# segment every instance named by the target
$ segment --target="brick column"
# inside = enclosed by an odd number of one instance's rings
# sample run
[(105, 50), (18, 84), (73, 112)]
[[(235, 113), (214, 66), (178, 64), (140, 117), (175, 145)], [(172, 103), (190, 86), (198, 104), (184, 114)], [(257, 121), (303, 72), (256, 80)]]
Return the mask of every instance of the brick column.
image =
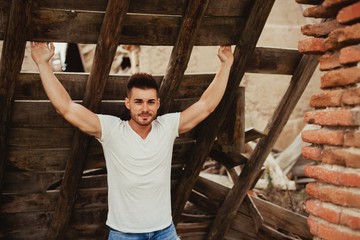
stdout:
[(313, 5), (304, 10), (303, 15), (307, 17), (329, 19), (321, 23), (302, 26), (302, 33), (308, 37), (298, 43), (299, 51), (305, 54), (321, 54), (319, 68), (323, 73), (320, 80), (321, 86), (319, 93), (313, 96), (310, 101), (313, 110), (304, 114), (304, 118), (307, 123), (319, 125), (321, 128), (317, 130), (307, 130), (302, 132), (302, 140), (310, 144), (302, 149), (303, 156), (314, 161), (314, 165), (305, 168), (305, 174), (309, 177), (313, 178), (317, 181), (307, 185), (306, 189), (310, 199), (306, 201), (306, 209), (309, 214), (308, 220), (309, 228), (315, 239), (338, 240), (360, 240), (360, 234), (360, 1), (352, 0), (295, 0), (301, 4), (308, 4)]

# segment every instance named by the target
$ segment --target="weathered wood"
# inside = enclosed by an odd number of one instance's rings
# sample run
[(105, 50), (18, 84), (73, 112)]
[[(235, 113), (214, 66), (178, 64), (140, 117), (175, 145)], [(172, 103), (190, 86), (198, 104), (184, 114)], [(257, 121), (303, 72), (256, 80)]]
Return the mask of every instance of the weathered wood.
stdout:
[(7, 142), (9, 135), (9, 128), (11, 120), (12, 103), (15, 87), (15, 81), (21, 69), (22, 62), (24, 57), (27, 33), (29, 23), (32, 0), (15, 0), (11, 2), (9, 17), (7, 24), (3, 24), (6, 28), (0, 63), (0, 107), (1, 105), (0, 114), (0, 191), (1, 191), (7, 155)]
[[(65, 147), (60, 147), (60, 142), (67, 140), (61, 138), (59, 139), (49, 139), (53, 144), (48, 144), (49, 137), (39, 140), (35, 145), (35, 147), (40, 143), (45, 148), (33, 148), (28, 145), (20, 147), (9, 147), (8, 154), (7, 171), (63, 171), (70, 152), (70, 144)], [(194, 144), (194, 140), (183, 137), (176, 139), (173, 150), (173, 157), (172, 164), (184, 164), (187, 162), (190, 151)], [(87, 160), (84, 170), (103, 168), (105, 167), (103, 152), (99, 142), (94, 139), (91, 142)], [(43, 131), (49, 134), (53, 134), (54, 138), (64, 135), (56, 135), (56, 132), (50, 132), (48, 128)], [(30, 136), (34, 134), (38, 133), (30, 130), (28, 138), (30, 143), (35, 139)], [(59, 140), (55, 145), (54, 142)], [(57, 148), (53, 145), (59, 146)]]
[[(182, 15), (184, 11), (186, 1), (170, 0), (138, 0), (136, 1), (131, 1), (130, 3), (128, 12), (131, 13), (155, 14), (172, 15)], [(34, 0), (34, 7), (39, 8), (60, 9), (65, 10), (98, 11), (105, 11), (108, 0), (89, 0), (84, 4), (78, 1), (65, 0)], [(239, 2), (238, 0), (229, 0), (225, 3), (214, 0), (210, 0), (208, 8), (206, 12), (206, 16), (247, 16), (248, 12), (247, 11), (251, 2), (250, 0), (243, 0)], [(11, 1), (9, 0), (0, 0), (0, 7), (8, 7)]]
[[(72, 126), (61, 117), (56, 112), (49, 101), (40, 102), (36, 101), (18, 101), (13, 104), (12, 119), (11, 127), (16, 128), (71, 128)], [(128, 120), (128, 111), (124, 105), (124, 101), (107, 101), (101, 103), (97, 112), (101, 114), (107, 114), (120, 117), (124, 120)], [(198, 99), (178, 99), (176, 103), (171, 106), (170, 111), (172, 112), (181, 111)]]
[(219, 133), (217, 137), (217, 144), (221, 146), (221, 150), (226, 153), (230, 153), (238, 154), (244, 152), (245, 142), (245, 87), (239, 87), (235, 93), (235, 96), (229, 108), (234, 110), (229, 112), (226, 118), (222, 124)]
[[(91, 44), (96, 43), (99, 33), (104, 13), (98, 12), (65, 11), (59, 10), (40, 9), (32, 11), (32, 21), (30, 27), (29, 39), (37, 41), (45, 41), (83, 43)], [(125, 16), (123, 28), (118, 44), (149, 45), (175, 45), (181, 23), (181, 16), (134, 14)], [(238, 29), (243, 25), (244, 17), (208, 17), (203, 20), (195, 41), (195, 45), (219, 45), (220, 43), (229, 44), (234, 43), (238, 33)]]
[(29, 149), (60, 148), (70, 148), (72, 145), (71, 141), (74, 133), (75, 128), (12, 128), (11, 134), (10, 134), (8, 143), (8, 147)]
[(162, 99), (162, 103), (159, 110), (159, 113), (162, 114), (169, 112), (172, 103), (172, 99), (175, 93), (178, 89), (182, 78), (187, 67), (197, 34), (202, 20), (208, 5), (209, 0), (197, 0), (195, 1), (189, 1), (186, 10), (185, 15), (182, 20), (182, 24), (175, 44), (172, 50), (170, 58), (165, 75), (161, 83), (159, 91), (160, 98)]
[(4, 180), (3, 193), (29, 193), (44, 192), (48, 190), (49, 186), (61, 180), (63, 173), (58, 171), (56, 172), (11, 172), (7, 171), (4, 176)]
[(265, 137), (261, 138), (256, 147), (250, 156), (249, 163), (245, 165), (237, 181), (229, 192), (220, 209), (212, 225), (211, 239), (220, 239), (216, 237), (224, 235), (227, 229), (226, 226), (229, 226), (238, 209), (245, 197), (247, 192), (251, 187), (268, 155), (286, 123), (292, 111), (307, 85), (318, 63), (317, 57), (313, 56), (304, 56), (292, 79), (289, 87), (278, 106), (271, 120), (267, 126), (266, 131), (267, 135)]
[[(92, 68), (86, 87), (84, 97), (84, 106), (96, 112), (102, 99), (107, 79), (120, 37), (123, 20), (128, 9), (129, 4), (129, 0), (119, 1), (114, 1), (110, 0), (107, 6), (95, 53), (93, 65), (102, 67)], [(50, 239), (63, 239), (65, 230), (69, 221), (73, 205), (75, 201), (78, 186), (85, 164), (89, 147), (90, 139), (89, 137), (77, 130), (74, 135), (71, 153), (65, 169), (64, 176), (61, 187), (61, 192), (58, 204), (55, 209), (54, 216), (51, 222), (47, 237)]]
[[(307, 224), (307, 220), (305, 216), (299, 214), (286, 209), (269, 202), (261, 199), (257, 197), (251, 197), (251, 199), (254, 203), (256, 207), (259, 211), (264, 220), (264, 224), (273, 227), (277, 229), (297, 235), (305, 239), (312, 238)], [(210, 212), (216, 213), (221, 204), (228, 193), (230, 189), (219, 184), (203, 178), (199, 177), (194, 189), (200, 193), (202, 197), (197, 203), (201, 202), (200, 205), (206, 210)], [(238, 215), (239, 213), (251, 216), (248, 208), (242, 203), (239, 209), (236, 214)], [(232, 223), (232, 227), (236, 224)], [(261, 231), (261, 228), (258, 230)]]
[[(30, 231), (30, 229), (36, 229), (37, 231), (41, 231), (41, 238), (38, 234), (38, 239), (47, 239), (44, 234), (43, 230), (47, 229), (50, 222), (53, 217), (54, 212), (50, 211), (42, 211), (38, 212), (12, 213), (0, 213), (1, 222), (5, 222), (9, 225), (1, 225), (1, 232), (4, 236), (4, 239), (13, 239), (15, 234), (20, 234), (24, 231)], [(73, 214), (70, 221), (70, 225), (75, 226), (83, 225), (88, 226), (95, 225), (105, 227), (101, 219), (105, 217), (107, 213), (107, 207), (99, 208), (81, 209), (76, 209)], [(21, 239), (36, 239), (31, 237), (24, 237)], [(65, 231), (64, 234), (65, 236), (68, 231)], [(36, 236), (35, 232), (31, 233)]]
[(245, 130), (245, 141), (246, 143), (250, 141), (252, 141), (265, 136), (265, 134), (253, 128), (252, 128)]
[(236, 153), (234, 152), (230, 153), (226, 153), (213, 147), (210, 151), (209, 153), (209, 157), (210, 157), (223, 165), (227, 168), (232, 168), (236, 166), (242, 165), (247, 163), (248, 159), (247, 157), (240, 153)]
[[(53, 211), (59, 196), (59, 191), (51, 191), (47, 192), (24, 194), (4, 194), (0, 204), (0, 211), (4, 213), (15, 213), (35, 211)], [(81, 209), (103, 207), (107, 207), (107, 188), (98, 188), (94, 189), (83, 189), (79, 190), (78, 197), (74, 205), (74, 209)]]
[(246, 72), (254, 73), (273, 74), (285, 74), (290, 75), (294, 74), (294, 72), (301, 59), (302, 55), (297, 49), (281, 49), (260, 47), (256, 47), (253, 53), (252, 53), (251, 57), (246, 66)]
[(173, 211), (173, 216), (175, 223), (178, 222), (184, 207), (203, 165), (217, 135), (219, 127), (224, 120), (229, 110), (229, 106), (233, 100), (235, 92), (238, 87), (245, 72), (246, 67), (255, 47), (267, 17), (273, 4), (273, 1), (267, 1), (266, 4), (261, 1), (256, 1), (251, 11), (247, 22), (244, 29), (242, 30), (241, 35), (234, 52), (234, 63), (231, 69), (229, 80), (224, 96), (222, 100), (214, 112), (204, 121), (198, 126), (196, 146), (192, 154), (192, 159), (186, 167), (184, 174), (177, 191)]

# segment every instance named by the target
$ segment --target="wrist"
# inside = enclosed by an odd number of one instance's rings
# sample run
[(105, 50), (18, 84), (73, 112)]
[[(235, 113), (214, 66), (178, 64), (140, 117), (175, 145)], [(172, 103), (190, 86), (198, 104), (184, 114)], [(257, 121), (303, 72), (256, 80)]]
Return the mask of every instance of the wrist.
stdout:
[(230, 69), (232, 65), (233, 62), (231, 61), (222, 61), (221, 64), (221, 66), (225, 68), (229, 68)]

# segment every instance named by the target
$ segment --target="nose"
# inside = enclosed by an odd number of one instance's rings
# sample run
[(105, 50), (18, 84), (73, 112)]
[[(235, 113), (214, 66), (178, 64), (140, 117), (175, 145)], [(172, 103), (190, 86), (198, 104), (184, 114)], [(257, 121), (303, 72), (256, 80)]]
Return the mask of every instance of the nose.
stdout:
[(142, 108), (143, 111), (147, 111), (149, 107), (147, 103), (145, 103), (147, 102), (143, 103)]

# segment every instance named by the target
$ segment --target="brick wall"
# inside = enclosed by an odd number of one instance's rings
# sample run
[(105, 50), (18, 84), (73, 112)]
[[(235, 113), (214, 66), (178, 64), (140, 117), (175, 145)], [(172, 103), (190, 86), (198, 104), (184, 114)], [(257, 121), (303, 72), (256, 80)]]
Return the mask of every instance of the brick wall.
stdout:
[(323, 74), (319, 80), (321, 88), (318, 94), (311, 97), (310, 104), (314, 110), (305, 113), (304, 119), (307, 123), (322, 126), (317, 130), (307, 130), (302, 132), (302, 139), (309, 144), (301, 149), (304, 157), (314, 161), (314, 165), (305, 167), (305, 174), (317, 181), (307, 185), (306, 190), (310, 197), (306, 202), (306, 209), (309, 214), (308, 221), (309, 228), (315, 239), (338, 240), (360, 240), (360, 0), (295, 0), (300, 4), (306, 4), (303, 16), (327, 20), (320, 23), (303, 26), (300, 31), (307, 37), (299, 42), (298, 49), (305, 54), (320, 54), (319, 67)]

